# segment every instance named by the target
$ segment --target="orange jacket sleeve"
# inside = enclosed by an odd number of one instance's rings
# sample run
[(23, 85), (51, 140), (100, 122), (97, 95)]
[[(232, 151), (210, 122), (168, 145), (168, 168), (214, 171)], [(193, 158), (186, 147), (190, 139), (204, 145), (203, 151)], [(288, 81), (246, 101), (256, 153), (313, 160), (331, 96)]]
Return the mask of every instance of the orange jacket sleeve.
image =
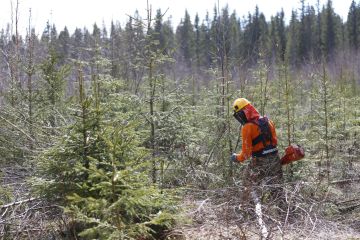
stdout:
[(241, 162), (242, 162), (251, 157), (252, 153), (252, 143), (251, 128), (250, 124), (245, 124), (242, 128), (242, 133), (241, 131), (242, 137), (242, 150), (240, 154), (237, 154), (236, 159)]

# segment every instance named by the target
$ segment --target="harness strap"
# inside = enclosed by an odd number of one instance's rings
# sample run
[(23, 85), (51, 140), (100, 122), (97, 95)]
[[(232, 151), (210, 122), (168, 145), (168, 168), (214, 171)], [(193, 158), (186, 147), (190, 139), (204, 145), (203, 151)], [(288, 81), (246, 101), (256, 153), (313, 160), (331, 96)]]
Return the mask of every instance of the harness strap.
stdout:
[(263, 142), (263, 143), (265, 147), (266, 143), (264, 139), (264, 137), (262, 133), (260, 133), (257, 137), (252, 140), (252, 146), (254, 146), (259, 143), (262, 142)]
[[(278, 152), (277, 147), (273, 145), (272, 139), (272, 135), (268, 118), (264, 117), (253, 123), (257, 125), (260, 131), (260, 134), (252, 140), (252, 145), (254, 146), (262, 141), (264, 148), (258, 151), (252, 153), (253, 158), (254, 157), (263, 157), (271, 154), (275, 154)], [(267, 144), (266, 141), (270, 141), (270, 144)]]
[(259, 143), (262, 142), (264, 147), (266, 147), (267, 146), (266, 141), (268, 140), (270, 141), (270, 145), (272, 145), (272, 136), (269, 121), (267, 117), (264, 117), (256, 121), (251, 121), (256, 125), (257, 125), (260, 131), (260, 134), (252, 140), (252, 146), (254, 146)]

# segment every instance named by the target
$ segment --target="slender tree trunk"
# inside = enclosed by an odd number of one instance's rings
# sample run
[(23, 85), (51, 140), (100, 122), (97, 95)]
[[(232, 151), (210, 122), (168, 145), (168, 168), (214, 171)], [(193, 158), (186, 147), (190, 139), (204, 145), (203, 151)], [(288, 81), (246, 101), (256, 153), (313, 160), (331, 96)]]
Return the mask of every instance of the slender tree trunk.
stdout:
[(242, 65), (240, 63), (239, 65), (239, 76), (240, 90), (240, 94), (241, 96), (245, 93), (246, 81), (245, 73)]
[(148, 58), (148, 77), (149, 85), (150, 97), (149, 101), (150, 115), (150, 146), (152, 153), (152, 169), (151, 173), (152, 177), (152, 182), (155, 183), (157, 182), (157, 174), (156, 161), (155, 140), (155, 128), (156, 130), (154, 119), (155, 92), (156, 88), (155, 80), (153, 75), (154, 67), (154, 57), (150, 55), (152, 51), (151, 48), (151, 35), (150, 37), (151, 31), (151, 23), (152, 19), (151, 14), (151, 6), (149, 6), (149, 1), (147, 1), (147, 37), (149, 41), (148, 44), (148, 50), (149, 54)]
[[(288, 74), (288, 69), (286, 64), (282, 66), (284, 74), (283, 77), (284, 77), (285, 97), (286, 117), (286, 128), (287, 142), (288, 146), (291, 145), (292, 141), (291, 137), (294, 130), (292, 127), (293, 116), (291, 116), (291, 98), (292, 94), (291, 89), (291, 83), (290, 78)], [(287, 170), (289, 178), (292, 179), (294, 175), (294, 171), (292, 162), (287, 166)]]
[[(29, 11), (30, 15), (29, 17), (28, 36), (28, 62), (26, 71), (27, 77), (28, 99), (27, 97), (28, 107), (28, 128), (29, 134), (32, 139), (34, 139), (34, 131), (33, 127), (34, 123), (33, 108), (33, 87), (32, 78), (35, 71), (34, 66), (33, 60), (34, 46), (34, 40), (33, 35), (31, 29), (31, 10)], [(30, 140), (29, 145), (30, 150), (34, 149), (33, 148), (33, 144), (32, 140)]]
[[(218, 37), (218, 57), (220, 61), (221, 81), (221, 111), (220, 116), (226, 120), (221, 128), (223, 132), (222, 134), (228, 133), (226, 137), (229, 151), (229, 157), (233, 153), (233, 149), (231, 137), (230, 116), (231, 108), (230, 110), (229, 88), (228, 60), (226, 49), (225, 27), (222, 22), (221, 15), (219, 7), (219, 0), (218, 2), (218, 7), (219, 21), (217, 30), (218, 34), (217, 39)], [(230, 164), (226, 176), (229, 180), (232, 179), (233, 173), (233, 168)], [(224, 167), (228, 165), (227, 161), (228, 157), (223, 155)]]
[(265, 110), (267, 101), (267, 90), (268, 82), (269, 78), (268, 67), (263, 59), (260, 59), (259, 71), (260, 89), (260, 114), (263, 115), (265, 114)]
[(154, 60), (150, 59), (148, 67), (149, 68), (148, 73), (149, 80), (150, 94), (150, 99), (149, 103), (150, 111), (150, 125), (151, 129), (150, 136), (150, 145), (152, 152), (152, 179), (153, 183), (156, 183), (157, 179), (156, 168), (156, 163), (155, 156), (156, 158), (155, 147), (155, 136), (154, 109), (154, 100), (155, 88), (153, 80), (153, 61)]
[(324, 119), (324, 123), (325, 131), (324, 135), (325, 143), (325, 149), (326, 165), (327, 177), (329, 183), (330, 181), (330, 170), (331, 164), (329, 156), (329, 139), (328, 132), (329, 128), (328, 113), (328, 82), (325, 65), (325, 62), (323, 62), (323, 75), (322, 79), (323, 95), (323, 101)]
[(18, 86), (20, 90), (21, 88), (21, 83), (19, 77), (19, 64), (20, 62), (19, 47), (20, 49), (19, 42), (18, 23), (19, 21), (19, 0), (16, 1), (15, 18), (15, 63), (15, 82)]
[(287, 128), (287, 142), (289, 146), (291, 143), (291, 129), (290, 104), (290, 85), (288, 76), (286, 66), (284, 69), (284, 73), (285, 91), (285, 96), (286, 112), (287, 120), (286, 124)]
[(87, 150), (88, 149), (87, 144), (88, 134), (86, 129), (87, 109), (86, 105), (85, 104), (85, 98), (84, 79), (83, 74), (80, 64), (78, 67), (78, 72), (79, 92), (79, 103), (81, 107), (82, 130), (83, 145), (82, 150), (82, 155), (83, 161), (85, 168), (89, 169), (89, 161), (87, 158), (88, 153)]
[(10, 54), (9, 62), (10, 72), (10, 102), (12, 107), (14, 107), (16, 103), (16, 90), (21, 84), (19, 80), (19, 76), (18, 67), (20, 58), (19, 55), (19, 41), (18, 26), (19, 2), (18, 0), (16, 1), (15, 12), (15, 34), (13, 33), (14, 23), (14, 17), (12, 1), (11, 2), (11, 37), (15, 36), (14, 40), (10, 39), (10, 41), (13, 41), (13, 46), (12, 51)]

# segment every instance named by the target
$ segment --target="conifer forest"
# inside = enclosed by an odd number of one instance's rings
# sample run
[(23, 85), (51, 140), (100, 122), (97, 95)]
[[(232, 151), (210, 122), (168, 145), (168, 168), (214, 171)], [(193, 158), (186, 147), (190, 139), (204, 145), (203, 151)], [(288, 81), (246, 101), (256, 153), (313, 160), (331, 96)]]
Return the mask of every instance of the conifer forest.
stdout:
[[(228, 6), (215, 5), (203, 20), (185, 10), (180, 23), (172, 22), (165, 9), (152, 9), (150, 0), (146, 6), (147, 14), (141, 17), (136, 9), (123, 26), (115, 18), (110, 27), (95, 22), (92, 28), (58, 29), (55, 23), (44, 23), (45, 29), (35, 29), (29, 17), (25, 34), (18, 30), (18, 0), (14, 0), (12, 18), (6, 28), (0, 29), (0, 239), (57, 239), (181, 240), (222, 239), (360, 239), (360, 2), (353, 0), (348, 9), (347, 19), (340, 18), (331, 0), (323, 4), (311, 5), (302, 0), (288, 17), (281, 9), (268, 20), (258, 7), (241, 17)], [(233, 101), (238, 98), (247, 98), (262, 116), (266, 115), (276, 127), (278, 153), (282, 158), (288, 145), (297, 144), (305, 149), (305, 158), (282, 166), (283, 181), (276, 186), (281, 192), (281, 198), (271, 198), (270, 185), (253, 186), (250, 193), (245, 185), (246, 173), (252, 160), (233, 162), (230, 156), (242, 150), (242, 125), (233, 117)]]

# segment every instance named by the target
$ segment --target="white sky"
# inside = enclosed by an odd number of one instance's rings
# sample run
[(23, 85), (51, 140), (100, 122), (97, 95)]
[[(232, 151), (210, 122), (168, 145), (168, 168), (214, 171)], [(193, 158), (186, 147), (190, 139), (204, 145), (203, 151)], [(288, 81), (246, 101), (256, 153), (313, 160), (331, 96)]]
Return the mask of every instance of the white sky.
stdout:
[[(32, 26), (35, 27), (37, 32), (41, 33), (45, 27), (47, 21), (55, 25), (59, 33), (67, 25), (71, 35), (76, 27), (82, 28), (87, 27), (90, 31), (95, 21), (100, 28), (105, 23), (109, 31), (110, 20), (119, 21), (123, 27), (128, 19), (127, 15), (133, 15), (137, 8), (141, 17), (146, 18), (146, 0), (19, 0), (19, 8), (20, 12), (19, 23), (19, 30), (24, 33), (29, 21), (29, 10), (31, 7), (32, 15)], [(207, 10), (212, 18), (214, 5), (219, 2), (221, 8), (228, 4), (230, 12), (236, 11), (238, 17), (242, 17), (249, 12), (253, 13), (256, 5), (259, 5), (259, 10), (265, 14), (267, 20), (278, 12), (283, 8), (285, 12), (286, 21), (290, 18), (292, 9), (299, 9), (301, 5), (299, 0), (149, 0), (155, 16), (156, 10), (160, 8), (163, 13), (168, 9), (165, 19), (172, 17), (173, 26), (177, 26), (187, 9), (193, 21), (196, 13), (199, 14), (200, 20), (204, 20)], [(11, 2), (15, 10), (16, 0), (0, 0), (0, 29), (5, 28), (7, 23), (11, 23)], [(333, 0), (333, 6), (336, 13), (346, 20), (348, 11), (352, 0)], [(305, 3), (316, 6), (317, 0), (305, 0)], [(325, 4), (327, 0), (320, 0), (320, 5)]]

